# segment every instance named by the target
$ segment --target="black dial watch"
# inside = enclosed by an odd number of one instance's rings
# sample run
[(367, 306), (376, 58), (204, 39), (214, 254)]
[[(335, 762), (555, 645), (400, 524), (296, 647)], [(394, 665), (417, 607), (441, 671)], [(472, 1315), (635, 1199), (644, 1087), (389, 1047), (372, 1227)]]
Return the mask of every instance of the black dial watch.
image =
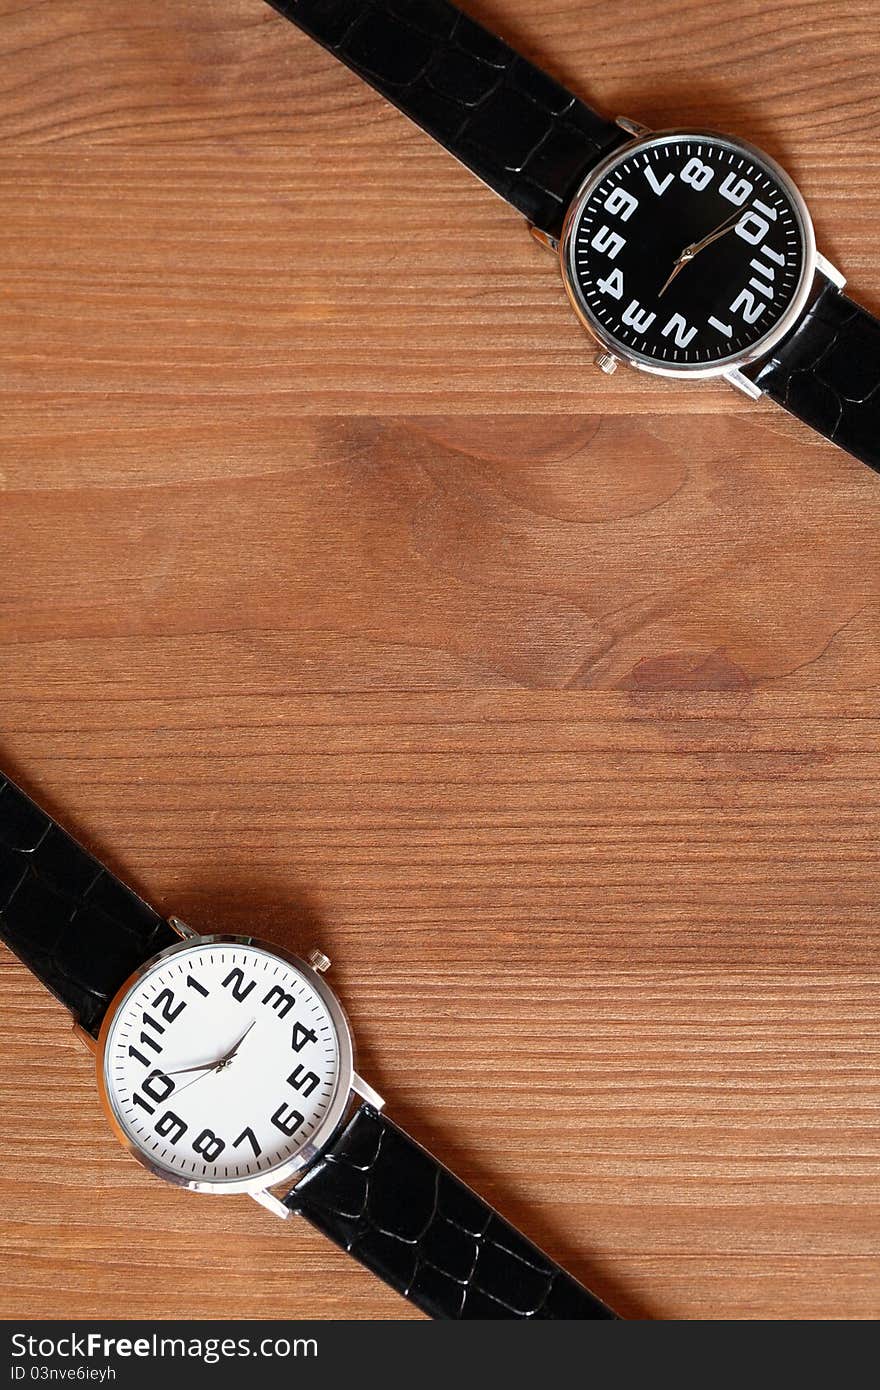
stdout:
[(0, 937), (72, 1013), (78, 1033), (96, 1055), (98, 1090), (115, 1136), (143, 1166), (171, 1183), (200, 1192), (248, 1194), (279, 1216), (301, 1215), (431, 1317), (449, 1319), (615, 1320), (613, 1311), (514, 1228), (383, 1113), (383, 1099), (357, 1074), (351, 1032), (343, 1009), (323, 977), (331, 962), (318, 950), (303, 960), (248, 936), (201, 936), (178, 919), (164, 920), (104, 867), (8, 779), (0, 775)]
[(699, 380), (722, 377), (754, 400), (765, 394), (850, 453), (880, 471), (880, 321), (842, 293), (846, 280), (817, 250), (809, 211), (793, 182), (773, 160), (743, 141), (701, 130), (650, 131), (634, 121), (605, 119), (446, 0), (268, 0), (274, 8), (328, 49), (436, 139), (527, 218), (537, 239), (558, 254), (565, 287), (583, 324), (601, 346), (596, 363), (610, 375), (621, 362), (655, 375)]

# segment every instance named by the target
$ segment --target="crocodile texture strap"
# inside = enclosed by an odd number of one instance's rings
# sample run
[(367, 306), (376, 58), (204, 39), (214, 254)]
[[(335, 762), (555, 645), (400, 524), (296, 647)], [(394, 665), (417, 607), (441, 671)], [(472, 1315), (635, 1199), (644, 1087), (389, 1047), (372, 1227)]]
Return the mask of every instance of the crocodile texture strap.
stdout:
[(147, 959), (179, 939), (165, 921), (78, 844), (15, 785), (0, 774), (0, 937), (93, 1035), (97, 1035), (107, 1004), (129, 975)]
[(830, 284), (824, 288), (792, 334), (775, 351), (771, 359), (749, 374), (773, 400), (861, 461), (880, 471), (880, 321)]
[(274, 8), (313, 37), (418, 124), (540, 229), (558, 237), (569, 205), (587, 172), (610, 150), (631, 138), (446, 0), (268, 0)]
[(364, 1103), (329, 1148), (286, 1197), (285, 1203), (434, 1319), (498, 1319), (615, 1320), (612, 1311), (511, 1226), (498, 1213), (385, 1116)]

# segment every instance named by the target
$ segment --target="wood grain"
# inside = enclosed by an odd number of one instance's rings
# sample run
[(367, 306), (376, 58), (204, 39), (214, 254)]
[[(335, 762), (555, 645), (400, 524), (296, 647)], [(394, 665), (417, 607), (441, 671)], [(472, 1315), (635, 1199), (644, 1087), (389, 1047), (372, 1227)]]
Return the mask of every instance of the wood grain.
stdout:
[[(551, 263), (502, 204), (258, 0), (123, 7), (117, 0), (0, 3), (0, 750), (4, 767), (158, 905), (210, 930), (255, 930), (289, 947), (324, 946), (360, 1042), (360, 1065), (403, 1124), (629, 1317), (872, 1317), (880, 1315), (880, 1049), (876, 873), (880, 784), (880, 493), (876, 476), (772, 409), (727, 393), (597, 374)], [(1, 959), (0, 1316), (412, 1317), (411, 1310), (301, 1224), (287, 1229), (245, 1199), (213, 1204), (150, 1180), (111, 1140), (99, 1114), (89, 1062), (56, 1007), (4, 951)], [(619, 8), (570, 1), (468, 0), (467, 6), (599, 106), (659, 124), (704, 124), (752, 138), (791, 168), (811, 203), (822, 249), (849, 272), (854, 294), (880, 309), (880, 52), (874, 0), (748, 0), (723, 12), (706, 0), (631, 0), (624, 42)]]

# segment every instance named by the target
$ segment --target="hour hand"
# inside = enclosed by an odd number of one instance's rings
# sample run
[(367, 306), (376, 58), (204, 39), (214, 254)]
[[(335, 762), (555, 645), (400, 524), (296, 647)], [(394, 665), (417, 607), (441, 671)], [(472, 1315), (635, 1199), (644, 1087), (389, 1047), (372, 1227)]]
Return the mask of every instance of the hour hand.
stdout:
[(187, 1067), (168, 1070), (165, 1075), (177, 1075), (219, 1069), (227, 1064), (233, 1059), (244, 1040), (248, 1035), (256, 1022), (254, 1018), (230, 1049), (219, 1057), (208, 1062)]
[(695, 255), (720, 238), (733, 230), (743, 215), (743, 210), (738, 208), (716, 228), (687, 249), (691, 257)]
[(218, 1069), (228, 1064), (236, 1055), (244, 1040), (255, 1025), (256, 1019), (253, 1019), (234, 1045), (219, 1060), (217, 1064)]

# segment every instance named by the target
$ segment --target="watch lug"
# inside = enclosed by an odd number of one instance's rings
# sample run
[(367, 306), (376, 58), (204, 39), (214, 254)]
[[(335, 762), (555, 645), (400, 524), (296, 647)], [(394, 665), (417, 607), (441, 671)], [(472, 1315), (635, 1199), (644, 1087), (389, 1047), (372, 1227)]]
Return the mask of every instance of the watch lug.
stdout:
[(724, 373), (724, 379), (733, 387), (752, 400), (759, 400), (764, 393), (758, 385), (737, 368)]
[(351, 1091), (376, 1110), (381, 1111), (384, 1107), (386, 1101), (375, 1090), (356, 1073), (352, 1075)]
[(733, 387), (752, 400), (759, 400), (764, 394), (760, 387), (740, 370), (736, 368), (724, 373), (724, 379)]
[(533, 224), (528, 223), (529, 231), (536, 242), (554, 255), (558, 254), (559, 247), (559, 243), (558, 239), (545, 232)]
[(843, 290), (847, 283), (847, 277), (828, 260), (822, 254), (817, 254), (816, 261), (816, 270), (834, 285), (839, 290)]
[(75, 1021), (72, 1026), (72, 1031), (82, 1045), (93, 1055), (97, 1055), (98, 1046), (96, 1040), (79, 1022)]
[(275, 1215), (280, 1219), (286, 1220), (290, 1218), (292, 1213), (281, 1200), (268, 1190), (249, 1193), (253, 1200)]
[(627, 133), (635, 137), (639, 137), (647, 135), (651, 133), (650, 128), (643, 124), (630, 118), (623, 116), (617, 116), (614, 123)]
[(175, 933), (184, 940), (197, 939), (201, 934), (191, 927), (181, 919), (175, 916), (168, 917), (168, 924)]

